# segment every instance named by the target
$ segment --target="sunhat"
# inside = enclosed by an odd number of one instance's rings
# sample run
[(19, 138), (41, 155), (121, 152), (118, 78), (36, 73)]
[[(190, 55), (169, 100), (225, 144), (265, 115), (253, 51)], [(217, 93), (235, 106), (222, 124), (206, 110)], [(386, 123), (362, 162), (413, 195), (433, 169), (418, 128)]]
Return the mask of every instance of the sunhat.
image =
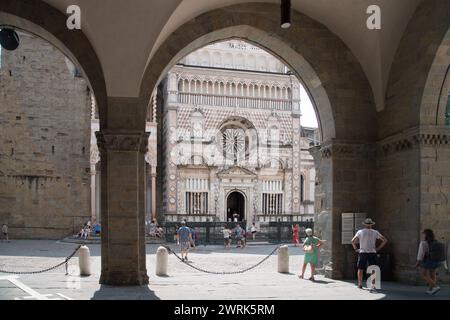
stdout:
[(375, 222), (370, 218), (368, 218), (364, 220), (363, 225), (369, 226), (374, 225), (375, 225)]

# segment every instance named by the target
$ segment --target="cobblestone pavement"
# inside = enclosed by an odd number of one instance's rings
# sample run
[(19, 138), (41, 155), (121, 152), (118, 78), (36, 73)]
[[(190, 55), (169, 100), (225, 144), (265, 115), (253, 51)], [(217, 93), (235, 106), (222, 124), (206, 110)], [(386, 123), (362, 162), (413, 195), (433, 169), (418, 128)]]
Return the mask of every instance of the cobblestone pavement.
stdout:
[[(214, 275), (201, 273), (178, 261), (174, 255), (169, 256), (169, 277), (157, 277), (154, 272), (156, 260), (155, 253), (158, 245), (147, 245), (147, 266), (151, 285), (142, 287), (118, 287), (102, 286), (98, 284), (100, 272), (100, 245), (90, 245), (92, 276), (81, 278), (78, 274), (78, 258), (72, 259), (69, 264), (69, 275), (66, 277), (64, 267), (42, 274), (13, 276), (0, 273), (0, 300), (15, 299), (26, 299), (30, 296), (37, 296), (41, 299), (165, 299), (173, 300), (208, 299), (220, 300), (227, 299), (325, 299), (329, 300), (340, 299), (350, 300), (399, 299), (450, 299), (450, 286), (443, 286), (441, 291), (433, 297), (426, 296), (424, 287), (383, 282), (378, 294), (358, 289), (353, 281), (337, 281), (318, 276), (316, 283), (298, 279), (297, 274), (303, 259), (303, 254), (299, 248), (289, 247), (290, 259), (290, 274), (277, 274), (277, 259), (276, 255), (269, 258), (266, 262), (255, 269), (243, 274), (229, 275)], [(16, 271), (31, 271), (46, 268), (61, 262), (76, 248), (76, 244), (62, 243), (51, 241), (23, 241), (0, 243), (0, 269)], [(255, 245), (243, 249), (233, 248), (227, 250), (219, 246), (198, 247), (190, 253), (189, 258), (193, 265), (213, 271), (236, 271), (250, 266), (261, 260), (276, 247), (272, 245)]]

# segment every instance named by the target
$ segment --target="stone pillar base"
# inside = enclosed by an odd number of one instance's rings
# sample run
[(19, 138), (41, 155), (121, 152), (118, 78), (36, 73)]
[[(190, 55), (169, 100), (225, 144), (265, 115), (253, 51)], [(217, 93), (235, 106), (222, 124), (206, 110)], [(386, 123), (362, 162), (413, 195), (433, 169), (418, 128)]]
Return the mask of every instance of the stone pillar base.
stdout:
[(125, 271), (111, 271), (109, 272), (102, 272), (99, 283), (103, 285), (120, 286), (140, 286), (149, 284), (149, 276), (145, 273), (138, 274), (134, 272), (130, 271), (129, 272)]

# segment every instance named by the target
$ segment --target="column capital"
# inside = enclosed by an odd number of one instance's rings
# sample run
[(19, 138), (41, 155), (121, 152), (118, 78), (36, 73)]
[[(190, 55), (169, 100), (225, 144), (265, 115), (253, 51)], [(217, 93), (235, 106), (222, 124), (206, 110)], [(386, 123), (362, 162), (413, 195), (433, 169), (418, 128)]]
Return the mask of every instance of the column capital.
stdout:
[(120, 132), (98, 131), (100, 132), (96, 132), (96, 136), (99, 150), (102, 151), (110, 150), (119, 151), (132, 151), (147, 152), (149, 133), (136, 131)]

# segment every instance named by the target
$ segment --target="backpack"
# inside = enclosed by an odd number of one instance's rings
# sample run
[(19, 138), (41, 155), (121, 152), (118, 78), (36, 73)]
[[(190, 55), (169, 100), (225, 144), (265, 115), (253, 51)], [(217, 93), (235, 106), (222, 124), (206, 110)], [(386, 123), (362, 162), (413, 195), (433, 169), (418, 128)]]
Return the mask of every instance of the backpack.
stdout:
[(446, 254), (445, 245), (442, 243), (437, 241), (433, 241), (429, 243), (429, 258), (431, 261), (438, 262), (442, 262), (446, 260)]

